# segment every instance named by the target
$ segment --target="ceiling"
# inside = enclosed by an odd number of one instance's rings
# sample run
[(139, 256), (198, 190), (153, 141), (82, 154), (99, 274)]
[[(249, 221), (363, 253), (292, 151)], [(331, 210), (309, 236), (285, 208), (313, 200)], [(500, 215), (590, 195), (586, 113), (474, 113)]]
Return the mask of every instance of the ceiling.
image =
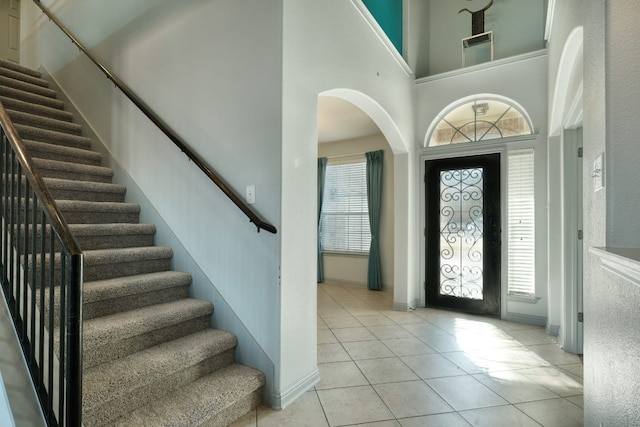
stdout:
[(380, 130), (374, 122), (361, 110), (349, 102), (343, 100), (335, 97), (325, 96), (318, 97), (318, 143), (324, 143), (359, 138), (381, 134)]

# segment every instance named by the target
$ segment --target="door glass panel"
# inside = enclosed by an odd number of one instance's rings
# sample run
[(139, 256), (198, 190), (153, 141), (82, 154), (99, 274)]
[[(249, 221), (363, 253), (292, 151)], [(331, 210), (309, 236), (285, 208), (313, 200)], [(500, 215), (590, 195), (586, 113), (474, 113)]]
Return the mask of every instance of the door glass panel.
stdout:
[(483, 219), (484, 204), (483, 197), (483, 167), (475, 168), (447, 170), (440, 171), (440, 284), (439, 295), (478, 300), (483, 300), (483, 240), (484, 236)]

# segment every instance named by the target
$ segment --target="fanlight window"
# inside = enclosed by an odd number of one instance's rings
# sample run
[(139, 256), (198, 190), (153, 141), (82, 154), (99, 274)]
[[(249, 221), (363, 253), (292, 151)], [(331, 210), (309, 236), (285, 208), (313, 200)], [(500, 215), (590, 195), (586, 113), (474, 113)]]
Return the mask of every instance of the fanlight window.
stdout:
[(459, 106), (447, 113), (437, 125), (432, 133), (429, 146), (437, 146), (470, 142), (475, 142), (514, 136), (532, 134), (532, 129), (529, 121), (518, 108), (498, 100), (486, 99), (478, 99)]

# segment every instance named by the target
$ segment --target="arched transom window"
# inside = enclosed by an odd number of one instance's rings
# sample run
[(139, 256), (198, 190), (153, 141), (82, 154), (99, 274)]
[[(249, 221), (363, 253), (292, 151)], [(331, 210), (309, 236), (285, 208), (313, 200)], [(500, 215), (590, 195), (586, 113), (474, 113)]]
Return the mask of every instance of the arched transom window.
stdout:
[(505, 100), (486, 97), (480, 97), (472, 100), (455, 105), (449, 110), (445, 109), (431, 126), (430, 131), (431, 138), (427, 141), (429, 147), (472, 142), (476, 142), (521, 135), (533, 134), (531, 123), (524, 110), (515, 104)]

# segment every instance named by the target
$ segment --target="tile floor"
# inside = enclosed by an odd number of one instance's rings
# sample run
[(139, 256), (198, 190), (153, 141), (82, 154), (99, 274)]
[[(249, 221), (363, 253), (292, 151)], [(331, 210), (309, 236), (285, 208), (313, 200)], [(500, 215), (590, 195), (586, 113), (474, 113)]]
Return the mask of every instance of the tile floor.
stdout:
[(365, 426), (370, 427), (467, 426), (583, 426), (582, 366), (578, 357), (562, 351), (543, 328), (439, 310), (421, 308), (407, 313), (392, 311), (392, 295), (388, 292), (373, 292), (362, 288), (328, 283), (318, 285), (318, 361), (322, 381), (283, 411), (278, 411), (262, 406), (236, 422), (232, 427), (288, 427)]

